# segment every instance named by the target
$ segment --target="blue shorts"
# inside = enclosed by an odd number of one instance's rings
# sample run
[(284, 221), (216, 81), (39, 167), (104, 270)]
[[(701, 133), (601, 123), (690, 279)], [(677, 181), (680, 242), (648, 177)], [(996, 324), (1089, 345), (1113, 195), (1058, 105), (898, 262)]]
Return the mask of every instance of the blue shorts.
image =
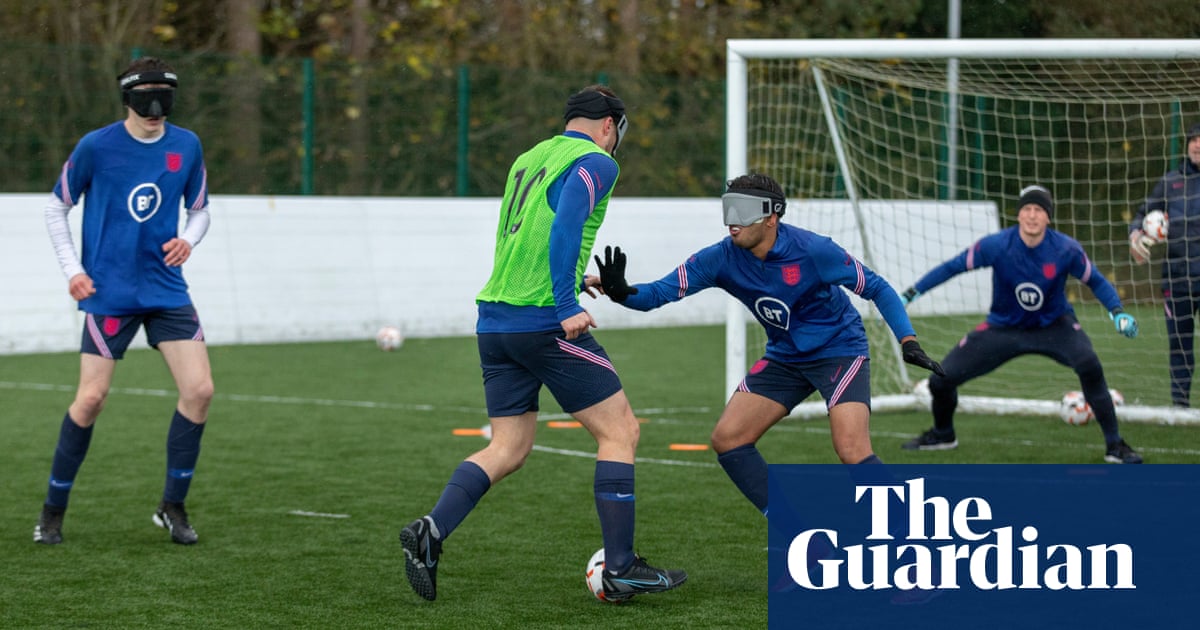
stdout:
[(782, 363), (764, 358), (756, 362), (736, 390), (757, 394), (777, 402), (790, 411), (815, 391), (819, 390), (826, 403), (827, 409), (844, 402), (861, 402), (870, 407), (870, 390), (869, 359), (865, 355), (825, 359), (802, 363)]
[(81, 344), (81, 353), (92, 354), (115, 360), (121, 359), (138, 330), (144, 325), (148, 344), (156, 349), (161, 341), (186, 340), (204, 341), (203, 331), (195, 309), (191, 304), (180, 308), (129, 315), (115, 316), (86, 313)]
[(563, 331), (525, 333), (480, 333), (477, 338), (489, 418), (506, 417), (539, 410), (539, 393), (543, 383), (566, 413), (574, 413), (605, 400), (622, 389), (620, 381), (605, 351), (591, 335), (586, 333), (571, 341), (565, 340)]

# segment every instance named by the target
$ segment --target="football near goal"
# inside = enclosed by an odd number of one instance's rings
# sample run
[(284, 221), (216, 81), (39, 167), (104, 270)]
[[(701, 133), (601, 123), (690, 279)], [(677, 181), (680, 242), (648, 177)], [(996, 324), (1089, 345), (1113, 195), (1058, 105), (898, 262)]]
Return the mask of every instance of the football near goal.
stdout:
[(1075, 426), (1082, 426), (1088, 424), (1094, 415), (1090, 404), (1086, 401), (1082, 392), (1076, 391), (1069, 391), (1063, 397), (1060, 409), (1060, 416), (1065, 423)]
[[(1069, 391), (1063, 396), (1060, 407), (1060, 416), (1065, 423), (1075, 426), (1084, 426), (1094, 417), (1094, 411), (1081, 392), (1077, 391)], [(1108, 389), (1114, 405), (1118, 407), (1124, 405), (1125, 401), (1123, 394), (1117, 389)]]
[(1167, 239), (1168, 233), (1168, 219), (1166, 214), (1160, 210), (1153, 210), (1146, 214), (1143, 221), (1143, 232), (1157, 243), (1162, 243)]

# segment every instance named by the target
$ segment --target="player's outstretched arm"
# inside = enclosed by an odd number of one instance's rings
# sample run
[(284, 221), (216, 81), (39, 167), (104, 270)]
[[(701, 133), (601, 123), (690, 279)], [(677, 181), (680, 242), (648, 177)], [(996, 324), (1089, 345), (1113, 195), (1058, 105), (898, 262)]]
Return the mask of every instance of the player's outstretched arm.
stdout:
[(625, 301), (629, 295), (638, 294), (638, 289), (628, 285), (625, 276), (627, 257), (619, 247), (605, 246), (604, 261), (596, 254), (595, 259), (599, 272), (599, 281), (601, 290), (615, 302), (621, 303)]
[(1110, 311), (1110, 318), (1113, 320), (1116, 331), (1129, 338), (1135, 338), (1138, 333), (1138, 324), (1135, 318), (1131, 315), (1125, 312), (1122, 307), (1118, 307)]
[(940, 376), (944, 376), (945, 373), (940, 364), (929, 357), (920, 346), (915, 337), (907, 337), (901, 340), (902, 354), (903, 360), (907, 363), (924, 368)]
[[(990, 266), (989, 253), (995, 250), (996, 235), (993, 234), (983, 238), (951, 259), (947, 260), (930, 270), (915, 283), (899, 294), (902, 304), (906, 307), (919, 297), (958, 275), (983, 266)], [(969, 255), (974, 251), (977, 255), (972, 263)]]

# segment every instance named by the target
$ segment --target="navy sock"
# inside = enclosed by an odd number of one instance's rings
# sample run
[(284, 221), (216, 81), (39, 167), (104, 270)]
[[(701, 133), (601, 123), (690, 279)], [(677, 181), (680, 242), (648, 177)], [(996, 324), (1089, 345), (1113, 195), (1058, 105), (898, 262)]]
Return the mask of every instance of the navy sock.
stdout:
[(72, 421), (68, 413), (64, 415), (53, 461), (47, 496), (45, 502), (47, 506), (63, 509), (67, 507), (70, 492), (78, 471), (86, 456), (92, 436), (94, 425), (87, 428), (81, 428)]
[(849, 474), (856, 485), (860, 486), (873, 485), (903, 485), (892, 472), (876, 454), (873, 453), (856, 464), (848, 465)]
[(195, 466), (199, 456), (201, 439), (205, 425), (191, 422), (176, 409), (173, 416), (167, 438), (167, 473), (163, 495), (163, 502), (183, 503), (186, 498), (194, 472)]
[(595, 501), (600, 522), (605, 551), (605, 569), (611, 573), (622, 573), (634, 562), (633, 546), (635, 513), (635, 499), (634, 495), (635, 477), (634, 465), (611, 461), (598, 460), (595, 467), (594, 484)]
[(437, 538), (444, 540), (453, 530), (457, 528), (491, 486), (490, 478), (480, 466), (470, 461), (463, 461), (454, 471), (437, 503), (429, 515), (434, 520)]
[(751, 443), (730, 450), (717, 456), (718, 461), (732, 481), (760, 512), (766, 514), (768, 502), (768, 469), (767, 464), (755, 445)]
[(881, 465), (884, 463), (882, 461), (876, 454), (872, 453), (857, 464), (872, 464)]

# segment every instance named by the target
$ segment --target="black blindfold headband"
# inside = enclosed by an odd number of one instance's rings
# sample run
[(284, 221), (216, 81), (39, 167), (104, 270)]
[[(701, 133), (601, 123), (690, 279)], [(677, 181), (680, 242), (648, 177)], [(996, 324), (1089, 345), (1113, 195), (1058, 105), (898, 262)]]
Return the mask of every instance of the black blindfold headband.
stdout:
[[(119, 82), (122, 90), (122, 102), (142, 117), (164, 117), (169, 115), (173, 107), (174, 91), (178, 84), (177, 76), (174, 72), (152, 71), (133, 73), (120, 78)], [(138, 86), (147, 84), (166, 85), (171, 87), (161, 87), (134, 89)]]
[(564, 112), (564, 121), (579, 117), (595, 120), (612, 117), (616, 128), (616, 139), (613, 149), (615, 153), (627, 131), (628, 123), (623, 102), (618, 98), (608, 96), (598, 91), (585, 91), (573, 95), (568, 99)]

